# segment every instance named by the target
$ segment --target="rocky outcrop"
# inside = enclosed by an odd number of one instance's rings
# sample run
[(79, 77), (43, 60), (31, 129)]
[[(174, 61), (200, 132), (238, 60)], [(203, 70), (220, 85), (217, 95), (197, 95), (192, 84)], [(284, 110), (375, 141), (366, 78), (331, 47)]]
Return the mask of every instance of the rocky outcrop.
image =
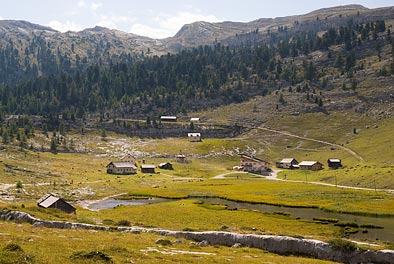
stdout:
[(335, 249), (328, 243), (317, 240), (296, 238), (283, 236), (261, 235), (211, 231), (203, 232), (196, 232), (174, 231), (149, 228), (133, 227), (111, 227), (79, 223), (42, 220), (23, 212), (6, 210), (0, 212), (0, 220), (22, 222), (26, 222), (31, 224), (36, 227), (43, 227), (65, 229), (86, 229), (104, 231), (116, 231), (134, 233), (149, 232), (153, 232), (159, 235), (176, 237), (201, 242), (205, 245), (217, 245), (234, 246), (234, 245), (261, 249), (280, 254), (287, 254), (307, 256), (318, 259), (335, 261), (352, 264), (355, 263), (378, 263), (389, 264), (394, 263), (394, 250), (382, 250), (378, 251), (370, 250), (362, 250), (358, 249), (354, 250)]

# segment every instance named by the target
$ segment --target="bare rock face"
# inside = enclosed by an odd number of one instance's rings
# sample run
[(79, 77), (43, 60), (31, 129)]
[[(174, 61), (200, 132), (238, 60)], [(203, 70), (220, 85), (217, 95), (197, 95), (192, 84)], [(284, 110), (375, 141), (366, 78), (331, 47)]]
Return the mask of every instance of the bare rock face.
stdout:
[[(180, 238), (197, 241), (197, 245), (202, 246), (213, 245), (238, 246), (257, 248), (280, 254), (290, 254), (307, 256), (318, 259), (335, 261), (352, 264), (361, 263), (378, 263), (389, 264), (394, 263), (394, 250), (382, 250), (378, 251), (370, 250), (347, 250), (335, 249), (328, 243), (317, 240), (296, 238), (283, 236), (262, 235), (248, 234), (242, 234), (227, 232), (212, 231), (202, 232), (195, 232), (175, 231), (149, 228), (131, 227), (122, 227), (114, 228), (103, 226), (79, 223), (52, 221), (37, 219), (26, 213), (17, 211), (3, 210), (0, 213), (0, 220), (22, 222), (26, 222), (31, 224), (36, 227), (43, 227), (63, 229), (84, 229), (104, 231), (117, 231), (133, 233), (149, 232), (153, 232), (159, 235)], [(164, 241), (168, 241), (172, 244), (170, 240), (163, 239), (159, 239), (157, 243)]]

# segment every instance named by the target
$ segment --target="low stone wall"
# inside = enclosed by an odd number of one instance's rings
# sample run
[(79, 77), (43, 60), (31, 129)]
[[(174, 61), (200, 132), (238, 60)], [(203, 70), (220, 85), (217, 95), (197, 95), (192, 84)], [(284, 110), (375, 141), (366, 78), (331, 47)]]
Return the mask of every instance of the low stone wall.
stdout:
[(318, 259), (334, 261), (352, 264), (355, 263), (378, 263), (389, 264), (394, 263), (394, 250), (382, 250), (378, 251), (368, 250), (359, 250), (349, 251), (331, 248), (330, 244), (317, 240), (295, 238), (283, 236), (260, 235), (250, 234), (242, 234), (227, 232), (208, 231), (206, 232), (190, 232), (165, 230), (149, 228), (133, 227), (111, 227), (79, 223), (42, 220), (23, 212), (6, 210), (0, 211), (0, 219), (7, 221), (26, 222), (38, 227), (43, 227), (65, 229), (84, 229), (106, 231), (115, 231), (135, 233), (148, 232), (153, 232), (159, 235), (181, 238), (198, 241), (205, 241), (212, 245), (223, 245), (228, 246), (241, 245), (245, 247), (257, 248), (280, 254), (288, 254), (306, 256)]

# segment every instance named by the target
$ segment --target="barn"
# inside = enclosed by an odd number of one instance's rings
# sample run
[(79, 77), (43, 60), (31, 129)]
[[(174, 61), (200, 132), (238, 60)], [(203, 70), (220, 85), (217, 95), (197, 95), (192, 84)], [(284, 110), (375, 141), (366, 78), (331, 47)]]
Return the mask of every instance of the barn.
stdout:
[(142, 164), (141, 167), (141, 172), (144, 173), (155, 173), (155, 170), (156, 166), (151, 164)]
[(331, 158), (327, 160), (327, 162), (329, 169), (337, 169), (342, 167), (343, 166), (340, 159), (335, 158)]
[(294, 158), (285, 158), (283, 159), (279, 162), (276, 163), (277, 168), (278, 168), (292, 169), (297, 168), (293, 166), (298, 165), (298, 161)]
[(76, 212), (76, 208), (61, 198), (59, 198), (55, 196), (52, 194), (48, 194), (46, 195), (37, 201), (37, 205), (40, 207), (48, 209), (49, 208), (53, 208), (58, 209), (64, 212), (69, 213), (74, 213)]
[(129, 162), (110, 162), (107, 166), (107, 173), (110, 174), (121, 174), (119, 175), (135, 174), (137, 171), (137, 167), (133, 164)]
[(302, 162), (298, 164), (300, 170), (310, 170), (315, 171), (323, 169), (323, 164), (317, 161), (302, 161)]

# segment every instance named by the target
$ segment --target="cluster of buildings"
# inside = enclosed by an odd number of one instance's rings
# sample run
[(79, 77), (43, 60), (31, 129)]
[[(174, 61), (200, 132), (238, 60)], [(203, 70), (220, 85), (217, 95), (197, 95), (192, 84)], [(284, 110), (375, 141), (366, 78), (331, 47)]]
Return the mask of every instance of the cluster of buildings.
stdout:
[[(188, 140), (191, 142), (199, 142), (202, 140), (201, 133), (188, 133)], [(161, 122), (177, 122), (177, 117), (175, 116), (161, 116), (160, 119)], [(195, 123), (200, 121), (200, 118), (196, 117), (189, 118), (191, 123)]]
[[(109, 174), (125, 175), (136, 174), (138, 170), (136, 158), (132, 154), (128, 154), (121, 158), (121, 161), (115, 162), (111, 161), (106, 167), (108, 175)], [(156, 173), (156, 166), (153, 164), (147, 164), (143, 158), (140, 168), (141, 173), (148, 173), (152, 174)], [(175, 162), (180, 163), (187, 163), (189, 162), (185, 154), (180, 153), (175, 156)], [(173, 165), (169, 162), (163, 162), (158, 165), (158, 168), (162, 169), (171, 170), (173, 169)]]
[[(295, 158), (285, 158), (275, 164), (277, 168), (290, 169), (310, 170), (315, 171), (323, 169), (323, 164), (318, 161), (303, 161), (299, 163)], [(331, 158), (327, 160), (327, 165), (329, 169), (337, 169), (342, 167), (342, 164), (340, 159), (335, 158)]]
[[(254, 173), (263, 174), (271, 172), (270, 163), (255, 157), (243, 154), (240, 154), (240, 165), (232, 168), (235, 170), (249, 172)], [(315, 171), (323, 169), (323, 164), (318, 161), (305, 161), (299, 162), (294, 158), (285, 158), (275, 164), (277, 168), (289, 169), (293, 169), (308, 170)], [(329, 169), (337, 169), (342, 167), (341, 160), (336, 158), (331, 158), (327, 160), (327, 165)]]

